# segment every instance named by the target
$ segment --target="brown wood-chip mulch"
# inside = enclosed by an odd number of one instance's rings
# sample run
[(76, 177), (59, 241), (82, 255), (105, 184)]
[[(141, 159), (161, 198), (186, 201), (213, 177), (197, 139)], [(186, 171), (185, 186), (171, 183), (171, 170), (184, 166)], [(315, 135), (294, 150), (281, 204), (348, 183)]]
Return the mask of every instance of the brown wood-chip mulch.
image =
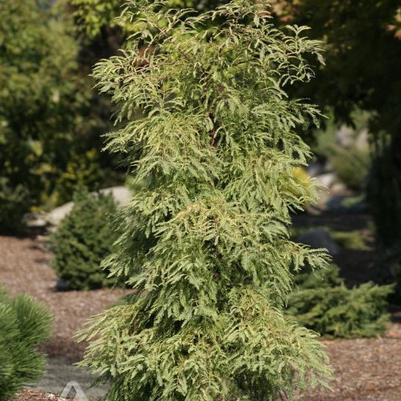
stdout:
[[(51, 356), (61, 356), (76, 360), (82, 354), (82, 346), (78, 346), (72, 338), (77, 329), (81, 327), (87, 318), (100, 312), (117, 301), (125, 293), (121, 290), (102, 290), (90, 292), (58, 292), (54, 290), (56, 280), (54, 272), (49, 265), (50, 255), (45, 250), (42, 243), (36, 239), (7, 237), (0, 237), (0, 284), (4, 285), (12, 294), (27, 293), (40, 300), (47, 305), (55, 316), (54, 336), (44, 350)], [(401, 323), (392, 323), (385, 336), (375, 339), (342, 340), (324, 341), (335, 373), (335, 378), (331, 384), (331, 391), (315, 392), (298, 397), (298, 401), (401, 401)], [(55, 401), (54, 396), (27, 390), (20, 394), (16, 401)]]
[(24, 390), (19, 394), (17, 396), (13, 401), (67, 401), (62, 399), (58, 396), (53, 394), (47, 394), (40, 391), (25, 389), (27, 390)]
[(56, 275), (49, 263), (51, 256), (46, 250), (42, 241), (29, 238), (20, 238), (0, 236), (0, 285), (4, 286), (12, 295), (23, 293), (28, 294), (47, 305), (54, 317), (52, 340), (47, 344), (44, 350), (49, 356), (61, 356), (71, 361), (80, 360), (84, 346), (76, 342), (73, 338), (77, 331), (82, 327), (89, 317), (101, 312), (118, 301), (120, 297), (124, 295), (124, 291), (117, 289), (108, 289), (93, 291), (83, 291), (59, 292), (55, 291)]

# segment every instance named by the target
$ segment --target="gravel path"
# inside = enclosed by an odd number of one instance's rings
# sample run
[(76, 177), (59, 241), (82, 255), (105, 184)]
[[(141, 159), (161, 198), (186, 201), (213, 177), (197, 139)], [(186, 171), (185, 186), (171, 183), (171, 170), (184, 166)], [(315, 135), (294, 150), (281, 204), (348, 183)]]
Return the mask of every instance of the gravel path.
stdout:
[[(80, 388), (88, 399), (93, 400), (93, 401), (102, 399), (106, 393), (107, 387), (98, 383), (95, 386), (95, 378), (84, 369), (76, 367), (69, 362), (62, 358), (50, 358), (48, 361), (46, 371), (40, 382), (34, 387), (47, 393), (62, 394), (68, 384), (74, 383), (70, 391), (66, 390), (70, 395), (76, 391), (74, 387), (76, 382)], [(76, 400), (79, 401), (85, 401), (83, 400)]]
[[(58, 393), (69, 380), (78, 381), (87, 392), (92, 379), (87, 372), (71, 367), (72, 362), (78, 360), (82, 352), (82, 346), (78, 346), (72, 339), (73, 334), (79, 329), (88, 317), (101, 311), (118, 300), (124, 293), (120, 290), (105, 290), (90, 292), (76, 292), (58, 293), (54, 291), (55, 275), (49, 265), (49, 255), (38, 240), (26, 238), (0, 237), (0, 282), (13, 294), (25, 292), (47, 304), (55, 317), (54, 336), (44, 349), (50, 355), (48, 371), (39, 386), (48, 392)], [(401, 324), (393, 323), (383, 338), (369, 339), (325, 341), (335, 373), (335, 380), (331, 383), (332, 390), (321, 393), (315, 392), (298, 397), (298, 401), (401, 401)], [(17, 401), (47, 401), (51, 399), (42, 394), (29, 391), (22, 394)], [(105, 389), (97, 388), (90, 396), (94, 399), (101, 395)]]

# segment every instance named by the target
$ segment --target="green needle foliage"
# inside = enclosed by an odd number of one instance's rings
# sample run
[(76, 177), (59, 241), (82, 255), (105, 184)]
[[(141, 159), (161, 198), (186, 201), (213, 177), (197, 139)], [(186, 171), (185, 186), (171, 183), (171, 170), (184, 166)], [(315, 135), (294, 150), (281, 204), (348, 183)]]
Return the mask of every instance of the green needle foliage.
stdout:
[(91, 341), (83, 364), (112, 382), (108, 401), (160, 400), (171, 401), (276, 400), (280, 393), (324, 383), (329, 374), (326, 357), (316, 335), (284, 316), (284, 305), (292, 286), (292, 271), (298, 271), (307, 265), (318, 267), (326, 265), (328, 256), (321, 250), (313, 250), (289, 240), (290, 213), (315, 199), (314, 187), (302, 184), (296, 177), (295, 169), (306, 164), (311, 152), (298, 133), (320, 115), (314, 106), (287, 96), (286, 88), (292, 84), (309, 81), (314, 75), (307, 61), (320, 56), (320, 43), (304, 38), (305, 27), (290, 26), (283, 30), (274, 29), (266, 1), (236, 0), (209, 12), (198, 14), (189, 10), (166, 10), (164, 1), (130, 1), (123, 17), (143, 24), (144, 30), (132, 36), (124, 52), (97, 65), (95, 73), (101, 92), (110, 94), (119, 111), (117, 118), (120, 128), (108, 135), (108, 150), (124, 153), (132, 167), (132, 178), (136, 191), (126, 213), (116, 253), (108, 259), (107, 267), (140, 295), (97, 316), (81, 335), (81, 339)]
[(389, 297), (393, 290), (393, 286), (380, 286), (368, 283), (350, 289), (345, 286), (344, 280), (339, 277), (339, 268), (334, 265), (318, 273), (308, 272), (297, 275), (296, 279), (297, 289), (290, 294), (288, 305), (288, 311), (304, 326), (326, 336), (351, 338), (356, 337), (368, 337), (380, 335), (385, 331), (389, 318), (387, 311)]
[(14, 299), (9, 298), (4, 291), (0, 289), (0, 401), (7, 401), (11, 399), (20, 388), (25, 384), (37, 380), (42, 374), (44, 365), (44, 361), (41, 355), (37, 351), (37, 347), (50, 335), (50, 316), (46, 310), (41, 306), (35, 303), (28, 296), (20, 296)]
[(108, 272), (101, 269), (101, 263), (112, 251), (112, 247), (118, 236), (113, 227), (113, 221), (119, 213), (116, 203), (111, 195), (91, 194), (85, 190), (75, 193), (74, 200), (74, 206), (71, 212), (62, 222), (59, 228), (51, 237), (51, 247), (54, 254), (53, 265), (59, 279), (59, 289), (68, 290), (90, 290), (117, 285), (116, 279), (108, 278)]

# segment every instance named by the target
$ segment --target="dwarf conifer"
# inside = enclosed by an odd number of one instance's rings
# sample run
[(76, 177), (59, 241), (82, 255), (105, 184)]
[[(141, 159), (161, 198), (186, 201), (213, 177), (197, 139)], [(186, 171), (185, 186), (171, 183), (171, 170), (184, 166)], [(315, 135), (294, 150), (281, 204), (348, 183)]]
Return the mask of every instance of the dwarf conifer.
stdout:
[(43, 372), (44, 368), (44, 358), (38, 351), (39, 346), (50, 336), (51, 317), (47, 310), (41, 305), (33, 301), (30, 297), (23, 295), (11, 299), (0, 286), (0, 401), (10, 401), (18, 391), (22, 388), (24, 384), (29, 384), (39, 379)]
[(142, 31), (133, 35), (122, 54), (99, 63), (94, 72), (102, 92), (110, 94), (118, 109), (117, 121), (119, 128), (108, 135), (108, 150), (125, 153), (131, 165), (134, 194), (122, 226), (123, 234), (117, 242), (117, 252), (107, 260), (107, 268), (135, 290), (137, 296), (95, 318), (81, 336), (91, 342), (84, 363), (111, 382), (109, 401), (163, 400), (170, 401), (276, 400), (282, 394), (324, 381), (328, 373), (325, 354), (314, 334), (283, 315), (283, 310), (292, 286), (292, 273), (306, 266), (324, 266), (327, 262), (325, 253), (290, 241), (288, 232), (291, 212), (314, 200), (314, 187), (299, 181), (293, 170), (306, 164), (311, 152), (299, 135), (306, 125), (317, 120), (319, 113), (315, 107), (289, 96), (287, 89), (292, 84), (309, 81), (314, 75), (308, 61), (316, 57), (321, 60), (321, 43), (304, 38), (305, 27), (289, 26), (283, 30), (273, 27), (266, 1), (235, 0), (212, 11), (199, 14), (190, 10), (166, 10), (164, 1), (137, 0), (129, 3), (122, 17), (142, 24)]
[(99, 193), (91, 194), (85, 189), (74, 194), (74, 207), (61, 223), (56, 232), (52, 235), (50, 243), (54, 256), (52, 264), (59, 279), (57, 287), (60, 290), (90, 290), (119, 285), (116, 281), (108, 278), (108, 271), (100, 268), (102, 260), (112, 252), (112, 246), (119, 234), (114, 228), (113, 219), (118, 219), (118, 207), (111, 195)]

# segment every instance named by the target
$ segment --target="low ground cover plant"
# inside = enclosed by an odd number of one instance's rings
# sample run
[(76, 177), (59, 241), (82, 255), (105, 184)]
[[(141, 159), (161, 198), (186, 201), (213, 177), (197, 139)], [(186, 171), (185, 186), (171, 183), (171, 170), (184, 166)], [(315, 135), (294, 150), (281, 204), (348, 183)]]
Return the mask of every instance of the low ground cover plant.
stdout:
[(368, 337), (380, 335), (384, 332), (389, 321), (388, 306), (388, 299), (393, 290), (393, 286), (379, 286), (372, 283), (366, 283), (358, 287), (346, 288), (344, 281), (339, 275), (338, 266), (332, 265), (328, 269), (318, 272), (305, 272), (296, 276), (297, 289), (289, 296), (288, 307), (288, 312), (292, 315), (304, 326), (326, 336), (350, 338), (351, 337)]

